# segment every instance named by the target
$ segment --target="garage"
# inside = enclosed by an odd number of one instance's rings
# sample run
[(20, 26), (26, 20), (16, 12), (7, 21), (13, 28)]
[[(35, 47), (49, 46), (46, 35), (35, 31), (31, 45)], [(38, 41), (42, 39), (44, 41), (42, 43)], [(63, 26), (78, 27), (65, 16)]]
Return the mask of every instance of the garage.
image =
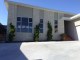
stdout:
[(70, 28), (70, 32), (72, 37), (76, 40), (80, 40), (80, 14), (79, 14), (77, 15), (76, 15), (70, 18), (71, 22), (69, 26)]

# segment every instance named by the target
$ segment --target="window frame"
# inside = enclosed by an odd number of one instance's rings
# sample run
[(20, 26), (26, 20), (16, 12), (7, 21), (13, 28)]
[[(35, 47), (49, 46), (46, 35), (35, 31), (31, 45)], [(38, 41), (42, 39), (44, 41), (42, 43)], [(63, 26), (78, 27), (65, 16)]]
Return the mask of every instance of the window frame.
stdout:
[[(25, 17), (20, 17), (21, 20), (20, 21), (16, 20), (17, 21), (16, 24), (16, 31), (19, 32), (23, 32), (28, 33), (32, 33), (32, 31), (30, 32), (29, 30), (31, 27), (31, 31), (33, 26), (33, 25), (33, 19), (31, 17), (32, 21), (30, 23), (29, 19), (31, 18)], [(23, 22), (23, 18), (27, 18), (28, 22), (27, 26), (25, 22), (25, 25)], [(18, 22), (20, 22), (20, 27), (21, 25), (20, 31), (18, 31)], [(25, 28), (22, 28), (22, 26), (25, 26)], [(31, 24), (32, 24), (31, 26), (28, 25)], [(17, 18), (18, 20), (18, 17)], [(25, 20), (24, 19), (24, 21), (25, 21)], [(23, 23), (23, 24), (22, 25), (22, 23)], [(25, 29), (25, 30), (24, 31), (24, 29)], [(27, 30), (26, 31), (26, 29), (27, 29)]]
[[(43, 19), (40, 19), (40, 23), (39, 25), (40, 29), (40, 33), (43, 33), (43, 29), (44, 25), (43, 27), (43, 21), (44, 23)], [(42, 27), (40, 27), (40, 25), (41, 23)], [(42, 20), (42, 21), (41, 22), (41, 20)], [(41, 30), (42, 30), (42, 31), (41, 32)]]
[[(59, 20), (54, 20), (54, 30), (56, 34), (58, 31), (58, 21)], [(57, 23), (55, 22), (57, 21)]]

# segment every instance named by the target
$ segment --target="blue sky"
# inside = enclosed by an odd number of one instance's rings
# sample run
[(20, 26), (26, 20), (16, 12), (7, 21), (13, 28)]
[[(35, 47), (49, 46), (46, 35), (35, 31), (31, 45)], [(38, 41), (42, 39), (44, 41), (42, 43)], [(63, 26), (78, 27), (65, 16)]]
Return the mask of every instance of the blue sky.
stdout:
[[(37, 6), (43, 7), (51, 9), (59, 10), (69, 12), (78, 14), (76, 13), (80, 13), (80, 0), (10, 0), (12, 1), (19, 2), (32, 5)], [(0, 23), (4, 24), (5, 26), (7, 23), (7, 17), (8, 13), (6, 7), (4, 3), (4, 0), (0, 0)]]

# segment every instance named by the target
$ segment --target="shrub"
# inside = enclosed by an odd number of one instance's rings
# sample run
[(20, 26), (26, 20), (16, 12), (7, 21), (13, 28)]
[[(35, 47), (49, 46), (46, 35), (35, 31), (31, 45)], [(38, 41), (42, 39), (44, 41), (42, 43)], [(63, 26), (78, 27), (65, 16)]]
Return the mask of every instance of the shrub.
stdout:
[(48, 28), (47, 35), (47, 40), (52, 40), (52, 27), (50, 22), (48, 20), (47, 27)]
[(39, 41), (39, 24), (35, 26), (37, 27), (34, 28), (34, 41), (37, 41), (35, 42)]
[(74, 39), (70, 36), (64, 33), (62, 34), (60, 34), (62, 42), (63, 41), (70, 41)]
[(11, 22), (9, 26), (9, 30), (8, 41), (11, 42), (12, 42), (15, 36), (15, 28), (12, 24)]

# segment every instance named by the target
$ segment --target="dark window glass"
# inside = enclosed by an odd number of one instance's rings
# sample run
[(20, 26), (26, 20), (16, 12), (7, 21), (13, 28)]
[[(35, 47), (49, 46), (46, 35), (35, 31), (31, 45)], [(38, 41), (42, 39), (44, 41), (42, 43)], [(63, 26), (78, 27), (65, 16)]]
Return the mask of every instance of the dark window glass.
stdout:
[(19, 17), (17, 17), (17, 21), (21, 21), (21, 18)]
[(32, 18), (29, 18), (29, 22), (32, 22)]
[(54, 23), (55, 27), (54, 25), (55, 31), (56, 32), (58, 32), (58, 20), (54, 20)]
[(32, 23), (29, 23), (29, 27), (32, 27)]
[(40, 33), (43, 33), (43, 29), (40, 29)]
[(40, 29), (40, 33), (43, 33), (43, 19), (40, 19), (40, 24), (39, 25)]
[(28, 28), (21, 28), (21, 32), (28, 32)]
[(57, 24), (58, 24), (58, 20), (55, 20), (54, 23)]
[(22, 25), (28, 26), (28, 18), (22, 18)]
[(21, 22), (17, 22), (17, 32), (20, 32), (21, 26)]
[(42, 28), (43, 28), (43, 24), (39, 24), (39, 27)]
[(55, 28), (58, 28), (57, 24), (56, 26), (55, 24)]
[(26, 32), (28, 32), (28, 28), (26, 28)]
[(32, 18), (29, 18), (29, 19), (25, 17), (17, 17), (17, 29), (16, 27), (17, 32), (30, 32), (31, 34), (32, 30)]
[(21, 25), (21, 22), (17, 22), (17, 26)]
[(32, 32), (32, 28), (29, 28), (29, 32)]
[(43, 19), (40, 19), (40, 23), (43, 23)]

